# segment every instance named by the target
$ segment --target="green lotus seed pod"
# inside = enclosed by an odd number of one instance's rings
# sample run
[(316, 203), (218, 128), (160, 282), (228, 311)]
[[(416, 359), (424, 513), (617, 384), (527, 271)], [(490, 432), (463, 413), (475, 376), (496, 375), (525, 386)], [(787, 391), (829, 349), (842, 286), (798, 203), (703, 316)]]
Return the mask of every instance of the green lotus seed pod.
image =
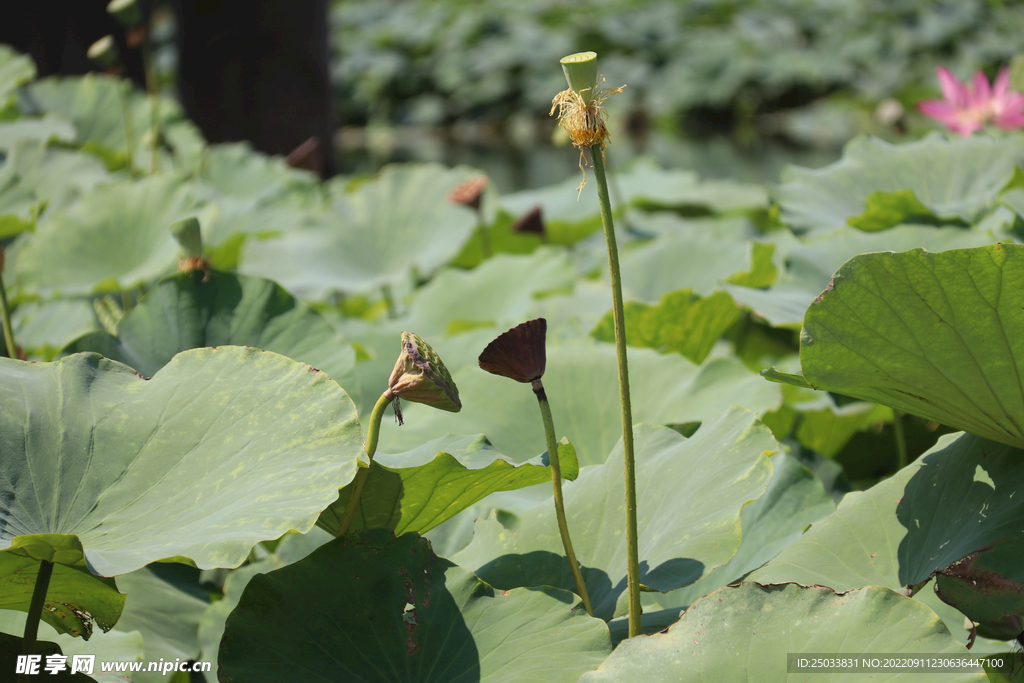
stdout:
[(178, 243), (182, 250), (182, 256), (186, 258), (203, 255), (203, 247), (199, 219), (191, 217), (175, 222), (170, 228), (170, 232)]
[(101, 69), (107, 69), (117, 64), (119, 60), (119, 55), (117, 45), (112, 35), (106, 35), (95, 42), (90, 46), (87, 52), (87, 57)]
[(112, 0), (108, 4), (106, 10), (112, 16), (125, 28), (131, 28), (137, 26), (142, 23), (142, 18), (140, 10), (136, 0)]
[(389, 380), (388, 398), (402, 399), (427, 405), (451, 412), (460, 412), (461, 406), (458, 391), (449, 373), (441, 359), (427, 343), (417, 335), (407, 332), (402, 332), (402, 350)]
[(564, 57), (560, 61), (566, 78), (570, 88), (579, 94), (585, 103), (589, 102), (594, 93), (598, 77), (596, 61), (598, 55), (594, 52), (581, 52)]

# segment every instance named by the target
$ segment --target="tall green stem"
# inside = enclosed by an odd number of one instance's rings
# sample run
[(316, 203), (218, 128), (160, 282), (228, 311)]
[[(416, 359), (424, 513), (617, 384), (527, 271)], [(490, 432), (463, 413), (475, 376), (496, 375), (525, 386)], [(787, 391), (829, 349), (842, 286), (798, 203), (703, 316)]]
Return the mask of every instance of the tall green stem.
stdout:
[[(350, 527), (358, 505), (360, 496), (369, 475), (370, 467), (359, 468), (354, 481), (354, 487), (348, 500), (342, 520), (335, 534), (338, 538), (347, 533)], [(385, 392), (377, 401), (370, 416), (368, 427), (365, 450), (371, 462), (375, 453), (378, 442), (380, 426), (385, 409), (393, 401)]]
[[(2, 272), (0, 272), (0, 323), (2, 321), (3, 335), (8, 357), (12, 358), (17, 358), (17, 352), (13, 333), (13, 329), (10, 316), (10, 311), (2, 278)], [(2, 254), (0, 254), (0, 261), (2, 261)], [(2, 247), (0, 247), (0, 252), (2, 252)]]
[(629, 623), (627, 636), (632, 637), (640, 634), (641, 614), (638, 545), (638, 531), (635, 466), (631, 408), (629, 389), (626, 342), (621, 280), (617, 248), (602, 150), (599, 143), (591, 147), (603, 225), (606, 238), (613, 298), (613, 315), (619, 383), (624, 455), (628, 592)]
[(559, 455), (552, 414), (541, 380), (537, 379), (532, 384), (539, 403), (545, 430), (553, 486), (556, 515), (560, 534), (577, 590), (589, 615), (593, 617), (593, 610), (581, 571), (573, 549), (564, 508)]
[(894, 429), (898, 459), (898, 465), (899, 469), (905, 468), (908, 464), (908, 455), (905, 435), (903, 423), (903, 417), (904, 413), (900, 410), (894, 409)]
[[(22, 654), (27, 655), (35, 655), (38, 627), (53, 569), (53, 562), (42, 560), (40, 566), (28, 612), (23, 638), (23, 647)], [(19, 681), (28, 681), (30, 677), (26, 674), (22, 674)]]

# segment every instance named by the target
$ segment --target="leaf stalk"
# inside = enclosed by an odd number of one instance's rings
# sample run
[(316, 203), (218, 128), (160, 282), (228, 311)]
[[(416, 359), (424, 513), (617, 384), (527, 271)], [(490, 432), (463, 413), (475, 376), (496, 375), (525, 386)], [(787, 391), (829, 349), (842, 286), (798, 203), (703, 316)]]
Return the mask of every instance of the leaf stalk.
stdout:
[[(37, 576), (29, 608), (23, 636), (23, 645), (22, 654), (27, 655), (35, 654), (39, 623), (44, 605), (46, 595), (55, 563), (42, 559)], [(29, 681), (29, 674), (20, 674), (19, 681), (23, 683)]]
[[(344, 515), (334, 536), (339, 537), (347, 533), (350, 527), (359, 503), (360, 496), (369, 475), (370, 466), (359, 468), (353, 482), (354, 486), (346, 505)], [(365, 449), (371, 463), (377, 447), (381, 421), (386, 408), (393, 400), (386, 391), (377, 401), (371, 413), (368, 426)]]

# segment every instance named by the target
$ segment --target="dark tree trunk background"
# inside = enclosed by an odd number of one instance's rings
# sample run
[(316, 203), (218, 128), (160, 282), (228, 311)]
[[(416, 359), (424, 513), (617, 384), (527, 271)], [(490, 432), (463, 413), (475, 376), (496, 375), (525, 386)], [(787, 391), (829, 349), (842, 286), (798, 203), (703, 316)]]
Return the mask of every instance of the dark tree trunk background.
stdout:
[[(320, 172), (325, 178), (335, 172), (332, 138), (334, 123), (330, 84), (327, 0), (287, 2), (280, 0), (175, 0), (170, 4), (177, 17), (178, 87), (184, 109), (209, 142), (248, 140), (259, 150), (269, 154), (292, 154), (292, 163)], [(0, 17), (0, 40), (34, 57), (40, 75), (85, 73), (94, 69), (85, 55), (90, 44), (106, 34), (114, 35), (126, 64), (126, 75), (142, 84), (144, 80), (139, 51), (126, 48), (123, 29), (104, 11), (108, 0), (27, 0), (15, 4), (9, 0)], [(147, 17), (153, 1), (144, 0), (139, 3)]]

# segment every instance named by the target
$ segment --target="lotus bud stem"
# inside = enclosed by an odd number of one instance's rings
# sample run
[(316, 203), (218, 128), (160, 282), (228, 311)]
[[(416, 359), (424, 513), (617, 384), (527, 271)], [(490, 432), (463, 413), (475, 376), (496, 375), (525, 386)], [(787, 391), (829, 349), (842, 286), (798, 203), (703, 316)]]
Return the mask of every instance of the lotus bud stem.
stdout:
[[(44, 606), (46, 595), (54, 567), (54, 562), (46, 560), (41, 561), (27, 615), (23, 636), (22, 651), (23, 655), (35, 655), (39, 623)], [(19, 677), (19, 681), (28, 681), (34, 678), (27, 674), (23, 674)]]
[[(376, 450), (381, 420), (386, 407), (394, 401), (396, 418), (403, 424), (398, 399), (402, 398), (452, 412), (459, 412), (461, 405), (457, 388), (442, 360), (427, 343), (415, 334), (403, 331), (401, 352), (389, 381), (389, 386), (377, 401), (369, 419), (365, 449), (371, 463)], [(343, 517), (335, 535), (341, 536), (348, 532), (357, 509), (361, 493), (369, 475), (369, 467), (359, 469), (353, 482), (353, 489), (349, 497)]]
[(558, 447), (551, 409), (541, 379), (546, 367), (546, 319), (538, 318), (513, 327), (492, 341), (479, 356), (478, 365), (485, 371), (531, 385), (538, 400), (545, 432), (552, 479), (556, 517), (563, 546), (578, 593), (589, 615), (594, 615), (586, 585), (573, 548), (565, 512)]

